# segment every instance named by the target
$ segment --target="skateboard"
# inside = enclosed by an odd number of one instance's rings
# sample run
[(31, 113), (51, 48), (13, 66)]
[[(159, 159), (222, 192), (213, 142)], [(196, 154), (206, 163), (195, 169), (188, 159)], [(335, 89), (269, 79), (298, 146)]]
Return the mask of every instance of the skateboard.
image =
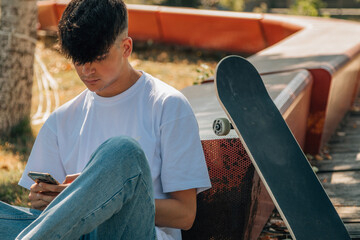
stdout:
[(246, 150), (255, 168), (260, 176), (276, 207), (283, 219), (293, 239), (306, 240), (340, 240), (351, 239), (342, 221), (331, 202), (305, 156), (277, 108), (270, 97), (259, 74), (253, 65), (244, 58), (237, 56), (230, 56), (221, 60), (217, 66), (215, 77), (215, 89), (218, 99), (230, 122), (219, 119), (212, 126), (223, 132), (222, 126), (226, 128), (225, 132), (231, 130), (230, 121)]

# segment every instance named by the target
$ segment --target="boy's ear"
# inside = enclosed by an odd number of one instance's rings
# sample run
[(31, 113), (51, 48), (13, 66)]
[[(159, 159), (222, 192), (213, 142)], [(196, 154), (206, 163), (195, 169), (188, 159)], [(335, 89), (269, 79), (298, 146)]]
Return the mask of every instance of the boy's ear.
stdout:
[(132, 51), (133, 42), (131, 37), (125, 37), (127, 38), (123, 39), (123, 47), (124, 53), (123, 51), (123, 56), (127, 58), (128, 57), (131, 55)]

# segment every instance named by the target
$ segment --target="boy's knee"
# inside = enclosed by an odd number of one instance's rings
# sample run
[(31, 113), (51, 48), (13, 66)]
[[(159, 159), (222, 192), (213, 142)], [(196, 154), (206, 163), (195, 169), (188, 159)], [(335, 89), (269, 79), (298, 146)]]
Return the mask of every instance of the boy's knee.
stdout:
[(141, 150), (142, 152), (142, 149), (138, 142), (134, 139), (130, 137), (126, 136), (118, 136), (110, 138), (106, 141), (104, 143), (107, 147), (114, 148), (115, 150), (119, 149), (124, 150), (130, 149), (128, 150)]
[(107, 161), (117, 163), (121, 162), (121, 164), (127, 164), (125, 163), (133, 164), (137, 162), (142, 165), (143, 163), (148, 164), (144, 153), (141, 147), (137, 141), (130, 137), (124, 136), (118, 136), (110, 138), (102, 144), (99, 148), (97, 152), (102, 155), (102, 158)]

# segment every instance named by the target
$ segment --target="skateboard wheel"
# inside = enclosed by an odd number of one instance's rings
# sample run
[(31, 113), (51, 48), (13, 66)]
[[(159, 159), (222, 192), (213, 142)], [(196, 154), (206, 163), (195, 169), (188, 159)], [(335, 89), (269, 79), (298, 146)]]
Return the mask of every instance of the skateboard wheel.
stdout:
[(228, 119), (224, 118), (217, 118), (219, 119), (215, 119), (213, 123), (213, 130), (216, 135), (221, 136), (227, 135), (230, 131), (231, 127), (231, 125)]

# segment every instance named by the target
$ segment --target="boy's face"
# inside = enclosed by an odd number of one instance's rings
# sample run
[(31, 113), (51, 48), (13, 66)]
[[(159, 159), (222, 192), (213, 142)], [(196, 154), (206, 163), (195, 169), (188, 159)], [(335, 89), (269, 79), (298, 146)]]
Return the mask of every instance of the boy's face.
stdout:
[(126, 80), (126, 76), (122, 76), (126, 68), (127, 62), (127, 57), (131, 54), (132, 42), (131, 38), (125, 38), (117, 42), (110, 48), (108, 53), (103, 56), (99, 56), (99, 59), (93, 62), (82, 65), (74, 63), (75, 68), (80, 78), (89, 90), (94, 92), (98, 95), (104, 97), (109, 97), (114, 96), (120, 93), (125, 90), (127, 85)]

